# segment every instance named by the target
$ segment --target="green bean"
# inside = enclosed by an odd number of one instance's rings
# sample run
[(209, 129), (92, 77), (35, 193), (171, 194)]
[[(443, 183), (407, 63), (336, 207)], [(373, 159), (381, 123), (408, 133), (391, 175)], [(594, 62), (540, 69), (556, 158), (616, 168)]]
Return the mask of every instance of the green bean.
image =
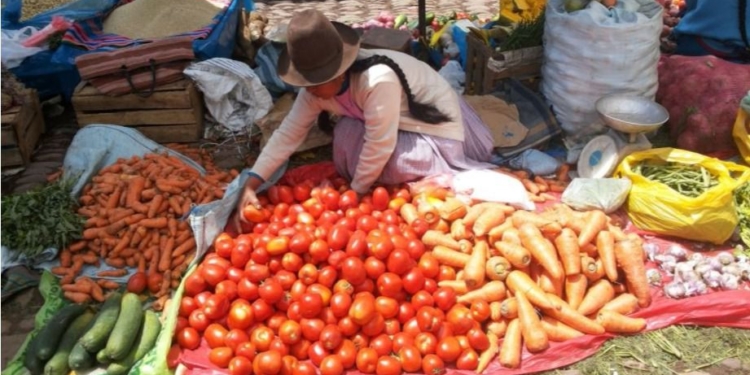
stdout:
[(662, 164), (640, 163), (635, 167), (634, 171), (653, 181), (660, 182), (683, 195), (690, 197), (695, 197), (699, 196), (712, 187), (718, 185), (718, 181), (710, 172), (701, 166), (689, 165), (673, 163)]

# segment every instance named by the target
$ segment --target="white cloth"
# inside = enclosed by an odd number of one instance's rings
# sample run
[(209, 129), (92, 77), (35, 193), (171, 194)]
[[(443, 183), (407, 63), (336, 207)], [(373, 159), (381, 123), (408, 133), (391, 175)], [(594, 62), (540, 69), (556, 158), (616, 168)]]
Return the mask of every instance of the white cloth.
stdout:
[[(391, 50), (360, 50), (359, 58), (365, 58), (375, 54), (390, 57), (404, 73), (417, 102), (432, 104), (453, 120), (437, 125), (428, 124), (413, 118), (409, 112), (406, 97), (400, 82), (394, 71), (385, 65), (377, 65), (360, 74), (352, 75), (349, 89), (354, 102), (364, 113), (366, 132), (364, 145), (351, 187), (356, 191), (366, 190), (377, 178), (388, 160), (396, 145), (398, 130), (438, 136), (460, 141), (464, 141), (463, 122), (458, 96), (449, 83), (428, 65), (407, 54)], [(253, 167), (253, 172), (266, 179), (301, 145), (321, 110), (337, 115), (345, 114), (343, 107), (334, 99), (319, 99), (302, 88), (289, 114), (270, 139)]]

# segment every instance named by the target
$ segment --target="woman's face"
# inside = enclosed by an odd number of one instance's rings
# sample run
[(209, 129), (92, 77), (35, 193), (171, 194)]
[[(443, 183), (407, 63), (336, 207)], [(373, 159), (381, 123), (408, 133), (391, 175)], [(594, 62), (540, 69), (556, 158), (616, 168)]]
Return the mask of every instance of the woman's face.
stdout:
[(339, 92), (343, 83), (344, 79), (344, 75), (341, 75), (333, 80), (319, 85), (306, 87), (306, 90), (315, 96), (322, 99), (330, 99), (336, 96)]

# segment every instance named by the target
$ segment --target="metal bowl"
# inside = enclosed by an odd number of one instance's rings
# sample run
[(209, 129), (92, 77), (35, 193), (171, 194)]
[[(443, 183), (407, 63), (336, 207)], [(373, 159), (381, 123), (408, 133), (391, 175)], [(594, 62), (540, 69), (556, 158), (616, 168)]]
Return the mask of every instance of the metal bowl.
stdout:
[(667, 122), (669, 118), (669, 113), (663, 106), (645, 97), (619, 94), (604, 96), (596, 102), (596, 108), (601, 117), (608, 126), (618, 131), (629, 134), (645, 133), (657, 130), (660, 126)]

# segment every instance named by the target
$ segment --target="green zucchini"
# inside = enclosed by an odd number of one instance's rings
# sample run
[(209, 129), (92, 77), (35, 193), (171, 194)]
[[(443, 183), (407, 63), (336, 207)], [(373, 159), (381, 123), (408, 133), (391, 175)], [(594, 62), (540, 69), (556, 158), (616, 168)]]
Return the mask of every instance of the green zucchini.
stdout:
[(39, 359), (43, 361), (49, 360), (55, 353), (60, 342), (64, 332), (73, 321), (86, 311), (87, 306), (80, 304), (66, 305), (56, 313), (37, 335), (36, 350), (36, 354)]
[(96, 317), (95, 323), (84, 335), (79, 341), (86, 350), (91, 353), (96, 353), (103, 349), (117, 320), (119, 314), (122, 294), (120, 293), (113, 293), (104, 303)]
[(119, 361), (111, 363), (107, 369), (107, 375), (123, 375), (127, 374), (131, 367), (148, 353), (154, 346), (161, 329), (161, 325), (155, 311), (147, 310), (144, 316), (144, 322), (139, 334), (137, 340), (126, 357)]
[(43, 374), (45, 362), (38, 358), (37, 353), (37, 343), (39, 339), (39, 334), (37, 333), (32, 339), (26, 347), (26, 351), (24, 357), (24, 367), (29, 371), (30, 375), (39, 375)]
[(95, 314), (87, 311), (76, 318), (65, 331), (54, 356), (45, 364), (44, 375), (67, 375), (70, 371), (68, 363), (68, 358), (71, 351), (76, 344), (78, 340), (84, 333), (89, 324), (93, 321)]
[(95, 364), (95, 355), (87, 351), (79, 341), (73, 348), (68, 358), (68, 363), (70, 368), (76, 372), (93, 368)]
[(105, 353), (111, 360), (116, 361), (124, 359), (130, 351), (136, 338), (138, 332), (143, 322), (143, 311), (142, 304), (137, 294), (133, 293), (126, 293), (122, 298), (119, 316), (107, 342), (105, 349)]
[(109, 364), (111, 361), (107, 355), (106, 349), (101, 349), (96, 355), (96, 359), (98, 363), (103, 364)]

